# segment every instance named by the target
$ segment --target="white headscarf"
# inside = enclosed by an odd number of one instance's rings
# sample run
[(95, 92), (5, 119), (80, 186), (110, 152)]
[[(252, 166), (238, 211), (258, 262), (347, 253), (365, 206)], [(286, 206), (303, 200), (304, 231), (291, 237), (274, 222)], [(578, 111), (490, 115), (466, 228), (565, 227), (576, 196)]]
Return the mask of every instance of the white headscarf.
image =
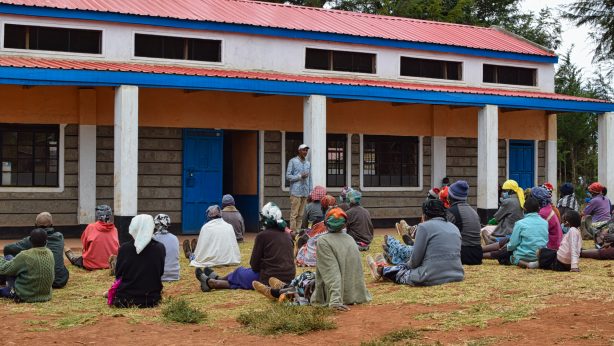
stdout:
[(143, 249), (149, 244), (153, 236), (155, 225), (152, 215), (141, 214), (134, 217), (131, 221), (129, 228), (129, 234), (135, 239), (134, 243), (136, 250), (137, 254), (140, 254)]

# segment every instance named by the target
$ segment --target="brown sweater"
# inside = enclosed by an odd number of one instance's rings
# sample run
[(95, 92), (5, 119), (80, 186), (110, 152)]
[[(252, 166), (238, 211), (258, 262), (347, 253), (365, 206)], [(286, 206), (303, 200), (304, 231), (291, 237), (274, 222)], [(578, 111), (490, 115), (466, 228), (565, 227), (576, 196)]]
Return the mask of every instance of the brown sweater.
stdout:
[(373, 238), (373, 227), (371, 219), (370, 214), (366, 209), (359, 205), (351, 205), (349, 209), (346, 212), (348, 218), (346, 226), (347, 234), (351, 236), (357, 242), (363, 242), (367, 244), (370, 244)]
[(289, 282), (295, 277), (296, 271), (293, 253), (293, 243), (290, 237), (286, 232), (275, 229), (266, 229), (256, 236), (254, 245), (250, 261), (250, 266), (255, 272), (259, 272), (261, 282), (267, 284), (270, 277), (275, 277), (285, 282)]

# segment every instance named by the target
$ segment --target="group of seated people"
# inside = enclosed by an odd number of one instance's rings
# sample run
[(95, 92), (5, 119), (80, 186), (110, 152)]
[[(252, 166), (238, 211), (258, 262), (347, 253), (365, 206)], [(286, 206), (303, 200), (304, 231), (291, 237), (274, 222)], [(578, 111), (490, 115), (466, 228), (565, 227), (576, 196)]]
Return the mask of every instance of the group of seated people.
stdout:
[[(478, 213), (467, 203), (470, 187), (466, 181), (460, 180), (441, 189), (432, 189), (422, 205), (422, 221), (411, 228), (403, 221), (396, 225), (402, 241), (386, 234), (382, 253), (366, 257), (366, 265), (375, 280), (383, 279), (412, 286), (429, 286), (464, 280), (464, 265), (481, 265), (484, 259), (496, 259), (500, 264), (559, 271), (579, 271), (579, 258), (614, 259), (614, 234), (611, 220), (612, 208), (604, 187), (596, 182), (588, 187), (591, 197), (583, 213), (579, 213), (573, 186), (564, 183), (557, 206), (552, 203), (552, 187), (549, 183), (523, 191), (514, 180), (507, 180), (501, 187), (500, 207), (487, 226), (482, 227)], [(301, 230), (289, 230), (279, 207), (269, 202), (261, 210), (262, 230), (256, 236), (248, 267), (239, 266), (227, 275), (219, 276), (214, 267), (239, 265), (241, 261), (239, 246), (245, 231), (244, 221), (231, 195), (224, 195), (221, 206), (209, 206), (198, 240), (184, 240), (183, 248), (203, 292), (224, 289), (253, 289), (270, 299), (297, 305), (316, 304), (347, 311), (350, 305), (371, 301), (371, 296), (366, 287), (359, 251), (368, 249), (373, 239), (373, 228), (369, 212), (360, 205), (361, 193), (344, 187), (340, 201), (327, 193), (324, 187), (318, 186), (312, 191)], [(129, 227), (131, 240), (120, 245), (109, 205), (96, 206), (95, 222), (87, 226), (81, 237), (83, 251), (80, 257), (65, 247), (63, 234), (54, 230), (51, 213), (43, 212), (36, 217), (36, 227), (29, 236), (4, 248), (4, 257), (0, 258), (0, 296), (23, 302), (35, 302), (51, 300), (52, 290), (64, 287), (70, 278), (63, 256), (73, 265), (88, 271), (110, 269), (115, 280), (106, 294), (108, 304), (117, 307), (154, 307), (161, 301), (163, 282), (179, 280), (179, 240), (169, 230), (172, 221), (166, 214), (134, 216)], [(582, 235), (595, 239), (595, 249), (582, 249)], [(297, 265), (316, 268), (297, 274)]]

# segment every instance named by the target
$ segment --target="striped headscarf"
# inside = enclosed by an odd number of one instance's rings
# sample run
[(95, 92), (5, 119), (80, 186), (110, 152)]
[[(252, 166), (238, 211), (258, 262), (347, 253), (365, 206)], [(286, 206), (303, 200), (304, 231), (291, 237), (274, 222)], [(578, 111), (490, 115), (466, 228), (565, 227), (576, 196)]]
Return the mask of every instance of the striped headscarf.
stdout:
[(347, 214), (340, 208), (336, 207), (329, 210), (326, 214), (325, 219), (325, 223), (330, 232), (337, 232), (341, 231), (344, 227), (346, 223), (347, 219)]

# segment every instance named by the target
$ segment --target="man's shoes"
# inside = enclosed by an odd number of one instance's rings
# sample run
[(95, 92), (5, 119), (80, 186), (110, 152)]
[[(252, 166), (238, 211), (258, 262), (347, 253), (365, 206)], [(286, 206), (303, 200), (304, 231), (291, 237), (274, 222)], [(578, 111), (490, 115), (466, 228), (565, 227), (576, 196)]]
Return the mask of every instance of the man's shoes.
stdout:
[(201, 286), (201, 290), (204, 292), (208, 292), (211, 291), (211, 287), (208, 284), (209, 277), (205, 276), (203, 271), (202, 268), (196, 268), (195, 273), (195, 275)]
[(414, 241), (413, 240), (408, 234), (404, 234), (402, 237), (404, 243), (409, 246), (413, 246), (414, 245)]
[(69, 248), (65, 247), (64, 250), (64, 252), (68, 260), (73, 264), (75, 263), (75, 262), (79, 257), (80, 256), (76, 256), (73, 251)]
[(191, 248), (191, 252), (193, 253), (195, 252), (197, 243), (197, 239), (195, 238), (193, 238), (190, 243)]
[(265, 285), (258, 281), (252, 281), (252, 286), (255, 290), (271, 300), (275, 300), (276, 299), (271, 293), (271, 287)]
[(373, 257), (371, 255), (367, 255), (366, 258), (366, 262), (369, 269), (371, 275), (375, 281), (378, 281), (381, 277), (381, 276), (378, 272), (378, 266), (375, 261)]
[(184, 240), (182, 245), (185, 257), (188, 259), (190, 258), (190, 254), (192, 253), (190, 246), (190, 243), (188, 239)]
[(270, 277), (268, 281), (269, 284), (272, 289), (281, 289), (285, 287), (287, 285), (284, 282), (274, 277)]
[(208, 267), (205, 267), (203, 270), (204, 275), (211, 279), (217, 280), (218, 278), (219, 280), (219, 275), (212, 269)]
[(375, 261), (377, 266), (387, 266), (388, 264), (388, 263), (385, 257), (382, 253), (379, 253), (375, 255), (374, 260)]
[(402, 236), (404, 233), (402, 228), (401, 227), (400, 223), (396, 222), (398, 223), (395, 223), (395, 228), (399, 236)]

